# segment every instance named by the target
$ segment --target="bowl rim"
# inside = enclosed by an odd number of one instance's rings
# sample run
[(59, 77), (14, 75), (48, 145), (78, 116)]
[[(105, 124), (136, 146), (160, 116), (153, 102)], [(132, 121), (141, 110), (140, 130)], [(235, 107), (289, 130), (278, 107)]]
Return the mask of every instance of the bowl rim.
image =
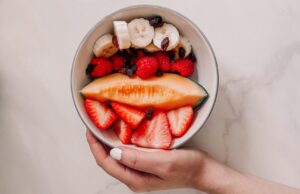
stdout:
[[(120, 12), (136, 8), (157, 8), (166, 10), (168, 12), (175, 12), (175, 13), (189, 22), (195, 27), (204, 38), (204, 39), (208, 46), (213, 58), (215, 67), (216, 69), (216, 86), (215, 97), (213, 103), (209, 112), (201, 127), (200, 127), (188, 138), (175, 146), (171, 146), (171, 149), (174, 149), (180, 147), (196, 135), (201, 130), (208, 120), (215, 106), (218, 97), (219, 87), (219, 72), (217, 59), (214, 51), (211, 44), (206, 36), (200, 28), (194, 22), (184, 15), (173, 9), (167, 8), (162, 6), (147, 4), (138, 4), (140, 5), (127, 6), (117, 10), (101, 18), (97, 23), (92, 26), (84, 36), (77, 48), (75, 54), (73, 58), (70, 77), (70, 84), (73, 103), (78, 114), (81, 120), (87, 129), (88, 130), (92, 132), (94, 136), (96, 136), (98, 140), (99, 140), (106, 145), (110, 147), (115, 147), (115, 146), (104, 139), (100, 138), (90, 129), (82, 116), (78, 107), (76, 103), (74, 90), (73, 89), (74, 82), (73, 75), (75, 70), (74, 65), (75, 67), (75, 62), (78, 56), (79, 51), (83, 44), (85, 43), (89, 36), (103, 20), (107, 19), (117, 13)], [(145, 149), (152, 149), (150, 148), (142, 148)], [(127, 145), (122, 145), (125, 146)]]

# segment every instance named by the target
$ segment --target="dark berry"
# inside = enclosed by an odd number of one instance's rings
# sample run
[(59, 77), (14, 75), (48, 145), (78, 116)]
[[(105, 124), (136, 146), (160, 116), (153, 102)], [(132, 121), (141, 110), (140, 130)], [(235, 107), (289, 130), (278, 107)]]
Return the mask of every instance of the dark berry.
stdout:
[(175, 58), (175, 52), (173, 51), (168, 51), (167, 53), (171, 61), (173, 61)]
[(197, 60), (197, 59), (193, 51), (188, 55), (188, 59), (189, 59), (193, 62), (195, 63)]
[(133, 49), (135, 48), (130, 48), (128, 51), (128, 52), (131, 56), (131, 58), (137, 58), (138, 57), (137, 50)]
[(154, 112), (154, 108), (152, 107), (148, 107), (145, 112), (145, 115), (146, 119), (150, 120), (152, 117)]
[(111, 103), (110, 101), (105, 101), (104, 104), (106, 106), (109, 108), (112, 108)]
[(127, 74), (127, 68), (124, 67), (120, 69), (119, 72), (123, 74)]
[(185, 50), (183, 47), (180, 47), (179, 50), (179, 56), (180, 58), (184, 58), (185, 56), (186, 51)]
[(166, 37), (162, 40), (161, 44), (161, 48), (162, 50), (166, 50), (168, 48), (169, 44), (169, 39), (170, 38)]
[(153, 16), (148, 19), (151, 26), (156, 27), (161, 27), (163, 25), (163, 21), (161, 16), (157, 15)]
[(127, 74), (129, 77), (133, 77), (134, 73), (132, 69), (127, 69)]
[(91, 73), (94, 69), (96, 65), (90, 64), (89, 63), (86, 69), (86, 73), (87, 75), (91, 74)]
[(124, 68), (125, 67), (127, 69), (131, 68), (131, 66), (130, 61), (126, 61), (125, 64)]
[(156, 76), (161, 77), (163, 75), (163, 71), (159, 69), (156, 73)]
[(122, 52), (121, 50), (121, 55), (124, 59), (127, 63), (129, 60), (129, 63), (131, 59), (131, 55), (126, 51), (128, 50), (123, 50)]
[(131, 67), (131, 68), (134, 74), (136, 72), (137, 68), (136, 64), (132, 64)]

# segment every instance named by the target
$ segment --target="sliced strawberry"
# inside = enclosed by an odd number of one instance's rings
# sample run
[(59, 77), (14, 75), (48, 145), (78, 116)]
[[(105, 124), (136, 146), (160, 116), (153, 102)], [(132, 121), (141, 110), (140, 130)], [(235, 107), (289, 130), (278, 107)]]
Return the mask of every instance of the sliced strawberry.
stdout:
[(118, 114), (120, 118), (124, 121), (133, 129), (137, 127), (143, 119), (145, 117), (145, 113), (142, 111), (132, 107), (128, 105), (122, 104), (116, 102), (112, 102), (111, 104), (116, 113)]
[(124, 122), (123, 120), (119, 120), (114, 126), (114, 129), (116, 134), (119, 138), (123, 144), (130, 144), (131, 142), (131, 138), (133, 131), (129, 126), (129, 125)]
[(193, 108), (190, 106), (186, 106), (173, 110), (169, 111), (167, 114), (168, 119), (170, 126), (171, 134), (175, 137), (180, 137), (184, 135), (190, 126), (191, 123), (193, 119)]
[(138, 128), (133, 134), (131, 140), (132, 143), (138, 146), (152, 148), (154, 148), (169, 149), (171, 145), (172, 141), (172, 137), (170, 131), (166, 113), (162, 112), (156, 112), (151, 120), (144, 120)]
[(84, 104), (85, 106), (85, 108), (89, 116), (94, 123), (100, 130), (104, 130), (110, 127), (118, 118), (118, 117), (113, 111), (103, 104), (97, 101), (89, 99), (86, 99)]

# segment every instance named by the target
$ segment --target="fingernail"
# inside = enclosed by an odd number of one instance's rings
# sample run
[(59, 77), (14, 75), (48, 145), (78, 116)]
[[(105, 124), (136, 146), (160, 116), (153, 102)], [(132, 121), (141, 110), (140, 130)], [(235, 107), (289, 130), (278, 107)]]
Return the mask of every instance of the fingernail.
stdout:
[(121, 149), (117, 148), (113, 148), (112, 150), (111, 148), (110, 155), (110, 156), (116, 160), (120, 160), (121, 159), (122, 151)]

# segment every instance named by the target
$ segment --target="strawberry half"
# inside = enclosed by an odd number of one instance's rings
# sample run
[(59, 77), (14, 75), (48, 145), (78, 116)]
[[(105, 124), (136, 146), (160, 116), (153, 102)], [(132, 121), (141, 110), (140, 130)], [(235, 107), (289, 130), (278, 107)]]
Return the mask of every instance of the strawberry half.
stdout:
[(84, 104), (85, 106), (86, 111), (93, 122), (100, 130), (105, 130), (111, 126), (118, 118), (118, 117), (113, 111), (103, 104), (97, 101), (89, 99), (86, 99)]
[(112, 102), (111, 104), (113, 108), (120, 118), (124, 121), (133, 129), (137, 127), (143, 119), (145, 117), (145, 113), (142, 111), (132, 107), (128, 105), (123, 104), (115, 102)]
[(129, 126), (129, 125), (124, 122), (123, 120), (119, 120), (114, 126), (114, 129), (116, 134), (119, 138), (123, 144), (130, 144), (131, 142), (131, 138), (133, 131)]
[(185, 106), (177, 109), (173, 110), (172, 110), (167, 113), (168, 121), (169, 121), (171, 134), (175, 137), (180, 137), (184, 135), (190, 126), (191, 123), (193, 119), (193, 108), (190, 106)]
[(172, 141), (172, 137), (170, 131), (166, 113), (162, 112), (156, 112), (151, 120), (144, 120), (138, 128), (133, 134), (131, 140), (132, 143), (138, 146), (152, 148), (154, 148), (169, 149), (171, 145)]

